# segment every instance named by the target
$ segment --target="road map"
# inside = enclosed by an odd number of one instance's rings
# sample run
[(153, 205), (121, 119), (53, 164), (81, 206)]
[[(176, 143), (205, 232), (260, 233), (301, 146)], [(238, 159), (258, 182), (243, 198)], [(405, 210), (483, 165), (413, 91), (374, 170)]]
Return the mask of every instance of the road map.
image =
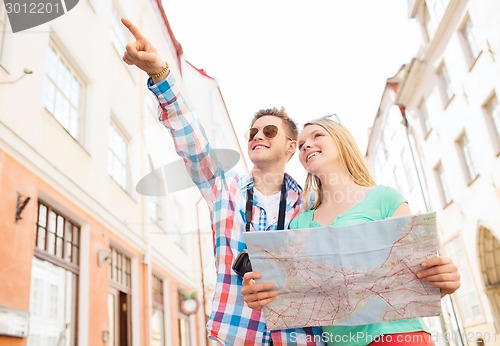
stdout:
[(263, 309), (268, 330), (330, 325), (357, 325), (439, 315), (440, 311), (440, 290), (418, 280), (415, 273), (422, 269), (422, 261), (437, 255), (437, 237), (435, 213), (410, 216), (400, 217), (343, 227), (325, 227), (294, 230), (244, 233), (253, 269), (263, 274), (262, 282), (272, 281), (279, 292), (278, 297)]

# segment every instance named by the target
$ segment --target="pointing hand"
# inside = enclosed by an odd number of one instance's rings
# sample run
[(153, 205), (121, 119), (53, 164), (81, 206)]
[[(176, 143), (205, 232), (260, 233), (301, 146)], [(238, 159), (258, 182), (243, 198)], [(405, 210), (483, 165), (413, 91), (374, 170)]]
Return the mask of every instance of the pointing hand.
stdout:
[[(132, 22), (126, 18), (122, 18), (123, 25), (131, 32), (135, 39), (135, 41), (131, 42), (126, 45), (126, 50), (123, 56), (123, 61), (129, 65), (134, 65), (149, 74), (157, 74), (164, 70), (166, 63), (160, 56), (155, 48)], [(166, 74), (162, 77), (164, 78), (169, 74)]]

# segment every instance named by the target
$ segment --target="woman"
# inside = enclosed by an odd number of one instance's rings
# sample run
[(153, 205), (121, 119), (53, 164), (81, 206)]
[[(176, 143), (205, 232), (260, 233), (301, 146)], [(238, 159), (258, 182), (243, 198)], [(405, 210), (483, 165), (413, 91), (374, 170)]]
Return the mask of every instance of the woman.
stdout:
[[(290, 229), (330, 226), (345, 226), (385, 219), (390, 217), (411, 215), (408, 205), (401, 194), (389, 186), (376, 185), (352, 136), (347, 129), (338, 123), (324, 118), (305, 123), (298, 142), (300, 161), (308, 173), (304, 190), (305, 211), (294, 219), (290, 225)], [(420, 345), (433, 345), (428, 329), (420, 318), (358, 326), (327, 326), (322, 328), (328, 345), (364, 345), (377, 346), (389, 344)], [(437, 256), (422, 263), (425, 269), (416, 274), (421, 280), (441, 289), (441, 297), (454, 292), (460, 285), (460, 276), (455, 265), (447, 258)], [(261, 273), (251, 272), (244, 276), (242, 293), (249, 307), (258, 309), (272, 301), (277, 294), (272, 283), (255, 283), (254, 279), (261, 278)], [(311, 200), (312, 195), (315, 201), (310, 207), (307, 202)], [(333, 344), (333, 340), (343, 340)]]

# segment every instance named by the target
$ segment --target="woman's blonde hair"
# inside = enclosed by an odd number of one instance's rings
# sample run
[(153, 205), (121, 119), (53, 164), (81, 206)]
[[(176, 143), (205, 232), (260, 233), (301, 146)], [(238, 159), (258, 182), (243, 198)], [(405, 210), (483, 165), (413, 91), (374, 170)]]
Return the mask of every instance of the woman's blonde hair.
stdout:
[[(375, 186), (376, 184), (367, 166), (364, 158), (351, 133), (342, 125), (336, 122), (326, 118), (321, 118), (307, 122), (304, 126), (303, 129), (311, 125), (318, 125), (325, 129), (334, 140), (337, 146), (341, 162), (346, 171), (357, 185), (364, 186)], [(308, 172), (304, 189), (304, 209), (308, 211), (312, 196), (315, 201), (310, 208), (315, 209), (322, 203), (323, 197), (323, 191), (320, 178)]]

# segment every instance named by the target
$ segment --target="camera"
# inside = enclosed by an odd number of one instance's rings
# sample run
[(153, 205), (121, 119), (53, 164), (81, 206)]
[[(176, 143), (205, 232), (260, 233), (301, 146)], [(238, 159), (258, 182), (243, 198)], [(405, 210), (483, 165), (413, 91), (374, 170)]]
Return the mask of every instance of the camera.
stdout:
[(239, 275), (241, 277), (243, 277), (245, 273), (253, 271), (252, 270), (252, 266), (249, 257), (247, 249), (244, 249), (244, 250), (240, 252), (233, 263), (232, 267), (233, 271)]

